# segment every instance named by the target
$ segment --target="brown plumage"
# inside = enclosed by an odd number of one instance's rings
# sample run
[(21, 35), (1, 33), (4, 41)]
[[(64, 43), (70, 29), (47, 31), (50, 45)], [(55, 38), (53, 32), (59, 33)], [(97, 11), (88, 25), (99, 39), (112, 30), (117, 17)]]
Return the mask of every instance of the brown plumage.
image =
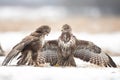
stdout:
[(3, 51), (1, 44), (0, 47), (0, 56), (5, 56), (5, 54), (4, 49)]
[(58, 60), (58, 52), (59, 48), (58, 45), (58, 41), (56, 40), (49, 40), (47, 41), (46, 41), (42, 49), (42, 52), (44, 56), (46, 63), (50, 63), (51, 66), (57, 65), (56, 64)]
[(74, 57), (79, 58), (85, 61), (101, 66), (108, 67), (108, 66), (111, 67), (117, 67), (116, 65), (110, 56), (103, 51), (102, 51), (100, 47), (97, 46), (93, 43), (89, 41), (80, 40), (76, 39), (76, 37), (72, 34), (72, 30), (70, 26), (66, 24), (62, 27), (62, 33), (58, 40), (47, 41), (44, 46), (43, 49), (43, 53), (46, 58), (45, 57), (46, 61), (46, 62), (50, 62), (51, 65), (64, 66), (76, 66), (76, 64), (74, 58)]
[(73, 58), (74, 55), (73, 52), (75, 50), (76, 44), (76, 37), (72, 34), (72, 30), (71, 27), (70, 27), (66, 24), (64, 25), (63, 25), (62, 29), (62, 33), (59, 38), (58, 41), (59, 50), (58, 55), (59, 56), (58, 59), (57, 65), (64, 66), (76, 66), (75, 62)]
[(32, 33), (28, 36), (24, 38), (21, 42), (14, 46), (8, 55), (7, 55), (2, 64), (4, 66), (6, 65), (19, 54), (21, 55), (18, 57), (19, 60), (17, 64), (20, 65), (32, 65), (39, 66), (43, 63), (44, 65), (45, 60), (41, 53), (41, 49), (43, 45), (43, 40), (45, 36), (46, 35), (50, 32), (51, 28), (46, 25), (44, 25), (36, 29), (36, 31)]
[(78, 40), (76, 44), (77, 45), (75, 50), (74, 53), (74, 57), (79, 58), (83, 60), (97, 65), (106, 67), (110, 66), (108, 67), (117, 67), (115, 63), (109, 55), (104, 52), (101, 48), (97, 46), (93, 43), (89, 41)]
[[(66, 24), (62, 27), (62, 33), (59, 38), (58, 40), (50, 40), (46, 41), (43, 47), (41, 46), (39, 51), (38, 52), (39, 55), (35, 57), (34, 56), (32, 52), (31, 51), (30, 49), (29, 55), (28, 53), (27, 55), (28, 52), (25, 51), (23, 55), (23, 51), (22, 54), (19, 58), (18, 65), (24, 64), (22, 65), (24, 65), (28, 63), (29, 61), (29, 64), (33, 64), (33, 61), (36, 65), (37, 64), (36, 62), (44, 63), (45, 62), (50, 63), (51, 66), (55, 66), (53, 65), (60, 66), (76, 66), (76, 64), (74, 58), (74, 57), (79, 58), (85, 61), (101, 66), (108, 67), (108, 66), (111, 67), (117, 67), (116, 65), (110, 56), (103, 51), (97, 46), (93, 43), (89, 41), (79, 40), (72, 34), (72, 30), (70, 26)], [(14, 49), (13, 47), (13, 52), (19, 48), (20, 48), (22, 48), (18, 46), (17, 48), (16, 45)], [(35, 46), (37, 45), (36, 43)], [(20, 50), (22, 49), (18, 49)], [(32, 56), (31, 54), (32, 53)]]

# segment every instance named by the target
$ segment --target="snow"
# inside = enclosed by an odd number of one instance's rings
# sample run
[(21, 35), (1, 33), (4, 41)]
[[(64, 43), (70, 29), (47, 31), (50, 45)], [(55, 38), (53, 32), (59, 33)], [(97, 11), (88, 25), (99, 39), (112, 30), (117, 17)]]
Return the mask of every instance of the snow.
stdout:
[[(108, 68), (100, 67), (93, 65), (89, 63), (83, 62), (82, 60), (76, 59), (75, 59), (77, 66), (78, 67), (53, 67), (49, 66), (43, 67), (23, 66), (0, 66), (0, 80), (120, 80), (120, 68)], [(86, 40), (94, 42), (94, 43), (103, 48), (106, 48), (114, 52), (119, 52), (120, 48), (119, 46), (120, 44), (120, 33), (104, 34), (96, 34), (80, 33), (75, 33), (78, 39)], [(0, 41), (2, 46), (5, 51), (10, 51), (12, 47), (22, 40), (25, 36), (29, 35), (30, 32), (7, 32), (5, 33), (0, 33)], [(50, 33), (46, 38), (46, 40), (57, 39), (60, 34), (61, 33), (53, 32), (55, 33)], [(112, 57), (113, 59), (116, 63), (118, 66), (120, 63), (120, 57)], [(5, 57), (0, 57), (0, 64), (1, 64)], [(14, 64), (14, 61), (13, 62)]]
[(119, 80), (120, 78), (119, 71), (120, 71), (119, 69), (107, 68), (79, 68), (67, 67), (63, 68), (59, 67), (49, 67), (45, 68), (37, 67), (15, 67), (11, 66), (13, 67), (1, 67), (0, 70), (0, 80), (9, 80), (7, 79), (12, 80)]
[[(1, 66), (0, 69), (0, 80), (119, 80), (120, 78), (120, 69), (118, 68), (109, 68), (99, 67), (82, 61), (78, 59), (75, 59), (76, 63), (77, 63), (77, 67), (50, 67), (52, 66), (41, 67), (25, 66)], [(120, 57), (113, 57), (113, 58), (115, 61), (117, 60), (120, 64)], [(0, 57), (0, 64), (4, 59), (4, 57)]]
[[(12, 80), (119, 80), (120, 78), (120, 69), (118, 68), (110, 68), (94, 67), (90, 66), (92, 65), (87, 65), (84, 63), (83, 62), (81, 63), (79, 62), (80, 63), (79, 66), (75, 67), (49, 67), (51, 66), (45, 67), (41, 67), (25, 66), (1, 66), (0, 69), (0, 80), (9, 80), (7, 79)], [(87, 67), (83, 66), (81, 65), (86, 65), (86, 66)], [(78, 60), (77, 63), (78, 64)]]

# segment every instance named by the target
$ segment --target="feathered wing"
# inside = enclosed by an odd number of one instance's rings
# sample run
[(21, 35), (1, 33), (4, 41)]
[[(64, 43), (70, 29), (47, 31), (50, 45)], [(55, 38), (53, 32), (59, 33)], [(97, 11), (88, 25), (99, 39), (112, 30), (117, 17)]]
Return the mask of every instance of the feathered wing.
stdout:
[[(43, 49), (39, 52), (41, 53), (40, 56), (44, 57), (46, 63), (50, 63), (51, 66), (54, 66), (57, 62), (57, 57), (58, 45), (58, 41), (56, 40), (48, 40), (50, 41), (46, 41), (42, 48)], [(29, 65), (28, 61), (29, 62), (31, 62), (32, 58), (31, 58), (30, 54), (22, 54), (18, 57), (19, 61), (16, 63), (19, 65), (23, 65), (28, 64)], [(37, 59), (41, 62), (40, 60), (42, 59)], [(39, 57), (38, 56), (38, 58), (39, 58)]]
[(0, 56), (5, 56), (5, 53), (3, 49), (2, 48), (1, 43), (0, 46)]
[[(30, 64), (32, 60), (32, 52), (27, 50), (27, 51), (22, 52), (22, 54), (16, 59), (18, 60), (17, 65), (26, 65), (24, 64), (32, 65)], [(31, 60), (31, 61), (30, 62), (30, 60)]]
[(79, 58), (85, 61), (95, 64), (101, 66), (103, 66), (108, 67), (106, 66), (113, 67), (118, 67), (116, 65), (110, 56), (101, 50), (101, 48), (100, 48), (91, 42), (80, 40), (78, 40), (76, 44), (77, 44), (74, 54), (74, 57)]
[(25, 38), (21, 41), (21, 42), (14, 46), (10, 52), (9, 53), (4, 60), (2, 64), (4, 67), (6, 65), (16, 57), (27, 45), (34, 41), (38, 40), (38, 38), (33, 36), (29, 36)]
[(58, 57), (58, 49), (59, 49), (58, 45), (58, 41), (56, 40), (48, 40), (50, 41), (46, 41), (43, 47), (42, 52), (42, 53), (45, 58), (45, 60), (48, 64), (49, 62), (51, 66), (53, 66), (57, 63)]

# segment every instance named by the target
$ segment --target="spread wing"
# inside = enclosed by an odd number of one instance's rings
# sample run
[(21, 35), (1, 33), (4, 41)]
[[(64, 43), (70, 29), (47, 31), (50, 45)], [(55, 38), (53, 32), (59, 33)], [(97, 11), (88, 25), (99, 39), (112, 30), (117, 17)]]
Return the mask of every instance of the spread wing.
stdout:
[(100, 48), (91, 42), (80, 40), (77, 41), (77, 46), (74, 53), (74, 57), (79, 58), (85, 61), (98, 65), (108, 67), (106, 66), (113, 67), (118, 67), (116, 65), (110, 56), (102, 51), (101, 48)]
[(38, 38), (33, 36), (28, 36), (21, 41), (21, 42), (14, 46), (10, 52), (9, 53), (4, 60), (2, 64), (4, 67), (6, 65), (16, 57), (24, 48), (32, 42), (38, 40)]
[(59, 48), (58, 47), (58, 41), (56, 40), (48, 40), (50, 41), (46, 41), (43, 47), (43, 48), (42, 52), (45, 58), (45, 60), (48, 64), (49, 62), (51, 66), (55, 65), (57, 62), (58, 57), (57, 53)]

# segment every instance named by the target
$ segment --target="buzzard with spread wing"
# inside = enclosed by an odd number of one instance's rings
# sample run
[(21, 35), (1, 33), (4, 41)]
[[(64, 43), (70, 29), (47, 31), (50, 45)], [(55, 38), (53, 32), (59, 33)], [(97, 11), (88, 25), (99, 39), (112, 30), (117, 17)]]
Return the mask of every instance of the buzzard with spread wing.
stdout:
[(21, 42), (14, 46), (10, 52), (9, 53), (4, 60), (2, 64), (4, 66), (6, 65), (11, 61), (19, 54), (21, 55), (18, 57), (19, 60), (17, 64), (20, 65), (26, 65), (24, 64), (29, 65), (42, 66), (40, 65), (45, 63), (45, 60), (41, 53), (41, 49), (43, 45), (43, 42), (45, 35), (49, 34), (49, 33), (51, 29), (49, 26), (45, 25), (42, 26), (36, 29), (36, 31), (32, 33), (28, 36), (24, 38)]

